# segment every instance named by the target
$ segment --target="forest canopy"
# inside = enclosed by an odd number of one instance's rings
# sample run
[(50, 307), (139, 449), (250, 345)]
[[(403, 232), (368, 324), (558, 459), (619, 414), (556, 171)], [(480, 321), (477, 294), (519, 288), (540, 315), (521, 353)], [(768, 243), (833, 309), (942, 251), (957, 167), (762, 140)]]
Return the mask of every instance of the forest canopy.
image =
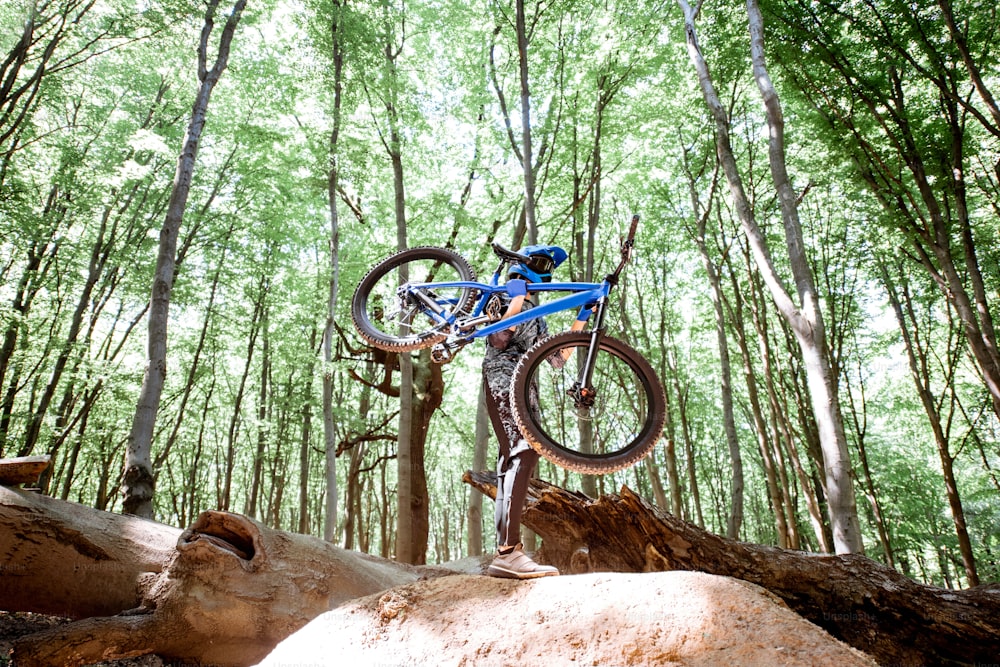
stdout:
[[(461, 480), (464, 469), (491, 465), (479, 407), (479, 352), (472, 346), (443, 368), (417, 353), (402, 360), (366, 347), (350, 326), (350, 297), (371, 265), (402, 246), (448, 245), (468, 258), (481, 276), (495, 268), (488, 244), (556, 243), (569, 251), (563, 278), (598, 281), (617, 261), (618, 243), (632, 212), (642, 217), (634, 258), (617, 293), (608, 327), (651, 360), (667, 392), (668, 418), (661, 443), (643, 465), (595, 479), (541, 463), (539, 477), (593, 495), (627, 486), (677, 516), (730, 538), (803, 550), (833, 551), (825, 458), (803, 353), (761, 269), (741, 217), (750, 213), (771, 252), (775, 276), (795, 299), (803, 293), (788, 247), (787, 210), (771, 168), (775, 126), (755, 75), (748, 6), (706, 2), (690, 15), (724, 115), (712, 114), (693, 61), (683, 2), (348, 2), (344, 0), (143, 0), (27, 0), (0, 4), (0, 457), (51, 454), (55, 463), (39, 484), (50, 495), (118, 512), (149, 359), (147, 333), (163, 235), (200, 100), (205, 111), (171, 259), (165, 371), (148, 447), (155, 519), (183, 527), (208, 508), (244, 513), (276, 528), (323, 536), (343, 546), (412, 562), (441, 562), (491, 549), (489, 512)], [(1000, 579), (1000, 361), (993, 318), (1000, 295), (1000, 127), (997, 5), (981, 0), (935, 2), (762, 0), (763, 48), (783, 115), (784, 160), (819, 312), (865, 554), (923, 582), (958, 587)], [(720, 159), (720, 128), (724, 126), (747, 200), (742, 211)], [(424, 411), (426, 433), (403, 437), (401, 412), (414, 404)], [(398, 445), (405, 439), (416, 454), (401, 468)], [(550, 331), (569, 327), (569, 319), (550, 318)]]

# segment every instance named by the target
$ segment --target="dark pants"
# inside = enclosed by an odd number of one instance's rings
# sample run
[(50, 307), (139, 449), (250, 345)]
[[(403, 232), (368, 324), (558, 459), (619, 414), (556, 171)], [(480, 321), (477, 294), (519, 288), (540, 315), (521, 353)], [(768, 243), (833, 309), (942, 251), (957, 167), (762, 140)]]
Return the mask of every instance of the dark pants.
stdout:
[(520, 521), (530, 479), (540, 456), (534, 451), (520, 433), (512, 413), (508, 394), (492, 394), (487, 383), (483, 383), (487, 409), (500, 446), (497, 462), (497, 487), (495, 511), (497, 546), (512, 546), (520, 543)]

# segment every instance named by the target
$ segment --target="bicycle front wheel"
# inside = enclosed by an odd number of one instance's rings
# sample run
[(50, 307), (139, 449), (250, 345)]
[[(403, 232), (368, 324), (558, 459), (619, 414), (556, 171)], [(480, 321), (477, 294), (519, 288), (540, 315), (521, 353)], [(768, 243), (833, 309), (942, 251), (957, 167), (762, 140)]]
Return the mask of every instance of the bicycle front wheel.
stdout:
[(593, 374), (582, 399), (580, 395), (581, 374), (591, 343), (590, 332), (565, 332), (542, 340), (526, 353), (515, 370), (511, 394), (512, 407), (521, 432), (532, 447), (542, 456), (557, 465), (575, 472), (591, 474), (605, 474), (626, 468), (638, 462), (650, 452), (661, 435), (666, 415), (666, 404), (662, 386), (648, 361), (624, 342), (607, 336), (602, 336), (593, 363)]
[[(435, 247), (418, 247), (401, 251), (385, 259), (370, 270), (359, 283), (352, 300), (352, 320), (360, 335), (374, 347), (391, 352), (402, 352), (429, 347), (444, 340), (447, 335), (447, 325), (432, 317), (426, 304), (420, 302), (405, 288), (408, 284), (471, 281), (475, 280), (475, 273), (465, 258), (450, 249)], [(475, 290), (468, 288), (422, 287), (424, 295), (451, 314), (462, 314), (471, 304)]]

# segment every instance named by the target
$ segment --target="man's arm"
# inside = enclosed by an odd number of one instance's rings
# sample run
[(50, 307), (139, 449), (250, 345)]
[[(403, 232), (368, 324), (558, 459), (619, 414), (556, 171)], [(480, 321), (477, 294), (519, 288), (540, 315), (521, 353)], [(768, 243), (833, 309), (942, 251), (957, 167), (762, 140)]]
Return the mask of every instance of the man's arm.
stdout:
[[(524, 303), (527, 298), (527, 286), (526, 281), (519, 279), (508, 281), (508, 289), (512, 297), (505, 312), (501, 318), (501, 321), (509, 318), (520, 313), (523, 309)], [(514, 326), (509, 328), (495, 333), (488, 336), (487, 340), (490, 345), (498, 349), (504, 349), (508, 346), (518, 327)]]

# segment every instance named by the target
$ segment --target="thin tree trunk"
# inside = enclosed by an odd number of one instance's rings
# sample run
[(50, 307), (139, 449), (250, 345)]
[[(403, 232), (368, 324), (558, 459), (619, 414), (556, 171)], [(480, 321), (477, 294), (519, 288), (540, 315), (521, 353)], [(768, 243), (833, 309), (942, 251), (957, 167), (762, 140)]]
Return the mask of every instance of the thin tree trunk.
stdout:
[[(9, 158), (23, 143), (18, 140), (41, 97), (40, 93), (47, 76), (67, 69), (85, 61), (86, 57), (77, 57), (80, 53), (57, 55), (57, 51), (72, 34), (95, 4), (95, 0), (65, 0), (61, 2), (23, 2), (27, 10), (20, 37), (0, 62), (0, 159), (2, 163), (0, 170), (0, 185), (4, 182)], [(35, 68), (29, 72), (23, 70), (31, 67)], [(11, 12), (16, 11), (11, 4)]]
[(342, 119), (342, 97), (344, 53), (341, 37), (342, 28), (341, 1), (333, 2), (334, 16), (330, 26), (332, 42), (333, 79), (334, 97), (329, 145), (329, 163), (327, 196), (330, 216), (330, 274), (326, 324), (323, 337), (323, 425), (325, 460), (326, 502), (324, 521), (324, 539), (334, 542), (338, 518), (338, 494), (336, 457), (337, 453), (337, 422), (333, 402), (333, 378), (332, 369), (337, 300), (339, 283), (339, 217), (337, 208), (339, 185), (339, 141)]
[(178, 237), (190, 191), (200, 139), (205, 125), (208, 105), (213, 91), (228, 63), (231, 42), (247, 0), (236, 0), (228, 16), (220, 38), (216, 59), (212, 67), (208, 69), (208, 43), (214, 27), (215, 15), (220, 0), (209, 0), (198, 49), (198, 78), (201, 83), (194, 105), (183, 148), (179, 157), (170, 200), (161, 232), (150, 301), (147, 364), (127, 444), (122, 487), (124, 512), (148, 518), (152, 517), (155, 480), (152, 468), (152, 442), (155, 422), (166, 375), (168, 313), (174, 277)]
[[(35, 297), (42, 288), (56, 257), (61, 244), (59, 239), (61, 223), (65, 216), (66, 207), (60, 204), (61, 195), (58, 186), (53, 185), (50, 189), (42, 215), (43, 221), (49, 221), (47, 230), (31, 243), (26, 253), (26, 263), (13, 298), (11, 307), (16, 316), (9, 319), (0, 351), (0, 390), (7, 381), (7, 387), (0, 405), (0, 457), (4, 452), (10, 436), (9, 430), (14, 409), (14, 403), (21, 381), (21, 364), (17, 359), (16, 351), (19, 345), (23, 349), (28, 342), (23, 338), (27, 334), (26, 319)], [(27, 452), (21, 447), (17, 455), (26, 456)]]
[(886, 563), (891, 567), (896, 568), (896, 560), (885, 516), (872, 474), (867, 452), (866, 440), (863, 431), (858, 429), (858, 456), (862, 471), (866, 497), (871, 507)]
[(259, 498), (263, 474), (265, 454), (269, 431), (268, 416), (268, 401), (270, 389), (271, 360), (270, 341), (268, 321), (268, 312), (266, 308), (262, 316), (260, 389), (259, 387), (257, 414), (257, 444), (252, 466), (252, 477), (249, 494), (245, 504), (245, 513), (252, 518), (256, 518), (258, 512)]
[[(50, 378), (32, 414), (21, 448), (26, 454), (32, 451), (39, 436), (42, 424), (67, 364), (76, 345), (78, 337), (83, 327), (84, 317), (90, 304), (92, 294), (108, 259), (110, 245), (114, 242), (115, 233), (112, 228), (109, 238), (108, 224), (112, 208), (108, 206), (105, 210), (91, 251), (86, 278), (71, 319), (68, 331), (54, 363)], [(49, 455), (54, 457), (56, 448), (50, 448)]]
[[(219, 261), (214, 272), (207, 302), (204, 312), (204, 317), (198, 341), (194, 351), (177, 411), (176, 418), (163, 448), (154, 460), (154, 468), (157, 468), (165, 462), (178, 439), (181, 427), (184, 421), (187, 405), (197, 384), (196, 379), (199, 375), (202, 355), (207, 342), (212, 320), (222, 268), (225, 264), (225, 260), (228, 248), (224, 245), (220, 250)], [(234, 230), (230, 227), (230, 233)]]
[(744, 379), (747, 387), (750, 415), (764, 468), (768, 497), (773, 513), (778, 547), (789, 548), (789, 532), (785, 517), (783, 494), (778, 484), (777, 468), (771, 452), (771, 440), (758, 389), (758, 384), (754, 371), (743, 314), (743, 300), (736, 277), (730, 269), (729, 273), (733, 289), (735, 305), (731, 306), (725, 299), (743, 364)]
[(357, 530), (359, 545), (364, 541), (360, 539), (360, 533), (362, 529), (361, 502), (361, 495), (363, 491), (363, 485), (360, 473), (362, 458), (366, 450), (365, 443), (359, 442), (350, 450), (345, 495), (345, 504), (346, 510), (344, 518), (344, 549), (355, 549), (355, 534)]
[[(696, 188), (695, 174), (691, 172), (688, 162), (688, 152), (684, 150), (684, 163), (688, 176), (689, 190), (693, 212), (696, 217), (696, 228), (694, 239), (708, 279), (715, 320), (721, 383), (720, 389), (723, 412), (723, 428), (730, 456), (731, 469), (730, 490), (730, 506), (728, 512), (726, 537), (737, 540), (743, 521), (743, 506), (744, 486), (742, 458), (736, 430), (732, 383), (732, 373), (720, 276), (709, 252), (706, 236), (707, 222), (711, 212), (711, 204), (703, 206)], [(714, 193), (718, 164), (713, 172), (709, 203)]]
[(687, 517), (699, 526), (704, 526), (704, 521), (701, 503), (700, 489), (698, 484), (692, 434), (687, 411), (687, 389), (681, 384), (679, 369), (676, 361), (677, 351), (670, 340), (665, 340), (664, 343), (671, 345), (672, 349), (667, 354), (669, 372), (672, 378), (677, 400), (677, 411), (679, 416), (687, 466), (687, 478), (691, 500), (693, 505), (693, 517)]
[[(670, 510), (673, 515), (679, 517), (683, 517), (683, 506), (681, 490), (681, 484), (677, 463), (675, 426), (669, 391), (664, 391), (666, 417), (665, 426), (666, 440), (665, 455), (668, 480), (670, 488)], [(668, 335), (666, 317), (666, 290), (662, 290), (664, 297), (660, 305), (659, 340), (663, 342), (659, 347), (660, 351), (659, 369), (661, 377), (666, 377), (668, 372), (676, 372), (669, 368), (667, 345)], [(661, 284), (665, 284), (666, 264), (663, 262)]]
[[(948, 430), (951, 419), (944, 419), (931, 386), (931, 372), (928, 366), (928, 352), (925, 348), (927, 344), (922, 342), (916, 325), (917, 317), (913, 310), (912, 301), (905, 285), (901, 287), (901, 293), (889, 276), (886, 267), (880, 263), (880, 268), (905, 347), (912, 379), (930, 424), (939, 455), (946, 492), (959, 547), (969, 586), (978, 586), (980, 582), (965, 518), (965, 514), (954, 472), (954, 458), (951, 454)], [(953, 376), (958, 354), (949, 349), (943, 358), (949, 360), (949, 367), (944, 369), (947, 388), (954, 400)], [(948, 326), (955, 327), (950, 320)], [(949, 344), (953, 339), (949, 335)]]
[(796, 212), (797, 198), (784, 171), (783, 124), (780, 105), (764, 65), (762, 18), (754, 0), (747, 2), (751, 36), (751, 53), (754, 64), (754, 73), (764, 101), (770, 129), (770, 163), (785, 226), (787, 248), (800, 303), (797, 308), (782, 284), (770, 258), (770, 253), (747, 199), (729, 137), (729, 121), (716, 93), (707, 65), (699, 46), (694, 24), (695, 13), (686, 0), (677, 0), (684, 13), (689, 55), (696, 70), (705, 100), (715, 119), (718, 151), (734, 203), (758, 267), (779, 310), (792, 328), (801, 351), (823, 452), (826, 493), (836, 553), (861, 553), (863, 548), (852, 482), (853, 476), (834, 378), (830, 374), (823, 321), (813, 280), (805, 254)]
[[(298, 532), (302, 534), (309, 534), (309, 521), (310, 517), (309, 498), (309, 483), (310, 451), (312, 436), (312, 409), (313, 399), (312, 380), (314, 372), (315, 355), (310, 354), (310, 361), (304, 376), (304, 389), (299, 457), (299, 513)], [(310, 350), (315, 352), (317, 345), (317, 332), (314, 328), (310, 336)]]
[(525, 200), (524, 209), (528, 241), (530, 245), (538, 242), (535, 198), (536, 192), (532, 142), (529, 84), (528, 46), (529, 42), (524, 0), (515, 0), (515, 25), (519, 63), (519, 71), (521, 110), (521, 154), (524, 183)]
[(261, 273), (258, 281), (256, 298), (251, 318), (244, 366), (237, 389), (227, 434), (222, 503), (220, 509), (228, 512), (232, 505), (232, 483), (236, 460), (237, 442), (239, 438), (240, 426), (243, 420), (242, 410), (247, 385), (251, 370), (258, 337), (266, 319), (267, 305), (270, 279), (266, 271)]
[[(470, 493), (467, 517), (467, 556), (478, 556), (485, 553), (482, 527), (483, 509), (483, 493), (477, 489), (470, 487)], [(487, 451), (490, 440), (490, 430), (489, 419), (486, 407), (482, 383), (479, 383), (472, 468), (477, 471), (486, 469)]]

